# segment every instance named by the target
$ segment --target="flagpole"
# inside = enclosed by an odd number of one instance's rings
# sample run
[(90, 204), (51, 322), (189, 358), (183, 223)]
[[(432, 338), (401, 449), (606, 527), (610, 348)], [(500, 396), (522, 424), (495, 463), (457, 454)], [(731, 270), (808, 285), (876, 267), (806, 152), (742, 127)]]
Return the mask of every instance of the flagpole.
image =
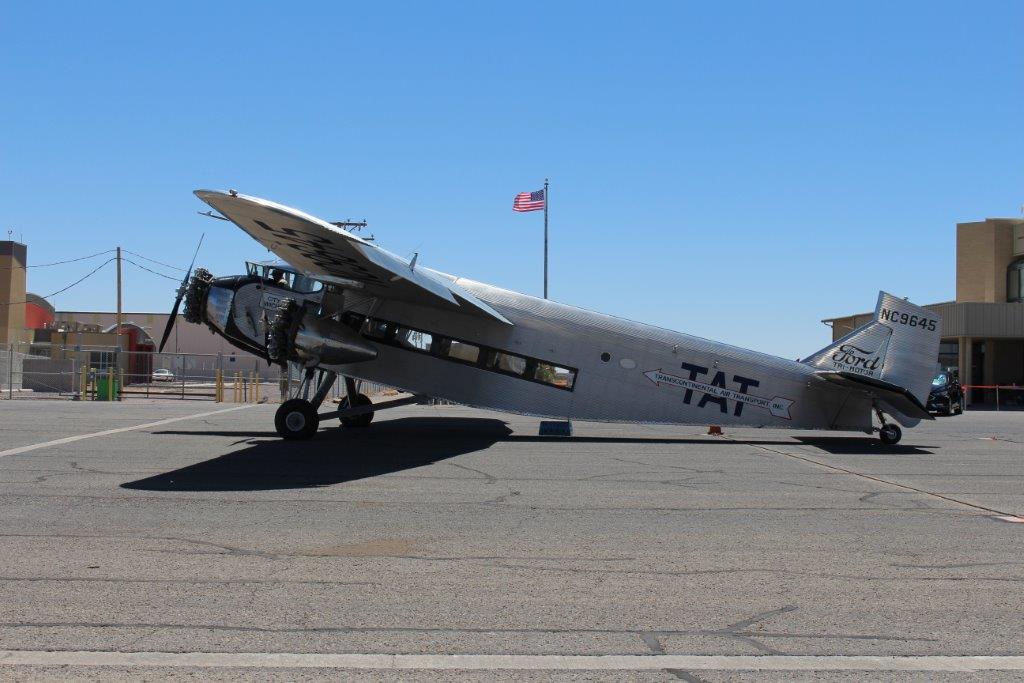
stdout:
[(544, 278), (543, 295), (546, 300), (548, 297), (548, 226), (549, 182), (546, 177), (544, 185)]

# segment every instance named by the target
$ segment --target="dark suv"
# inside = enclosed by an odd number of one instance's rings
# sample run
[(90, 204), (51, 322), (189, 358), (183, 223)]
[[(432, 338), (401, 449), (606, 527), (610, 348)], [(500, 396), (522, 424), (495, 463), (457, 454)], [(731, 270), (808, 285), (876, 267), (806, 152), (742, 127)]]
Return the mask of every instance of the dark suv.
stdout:
[(932, 381), (932, 385), (926, 408), (944, 415), (962, 414), (964, 403), (964, 394), (955, 371), (949, 370), (942, 370)]

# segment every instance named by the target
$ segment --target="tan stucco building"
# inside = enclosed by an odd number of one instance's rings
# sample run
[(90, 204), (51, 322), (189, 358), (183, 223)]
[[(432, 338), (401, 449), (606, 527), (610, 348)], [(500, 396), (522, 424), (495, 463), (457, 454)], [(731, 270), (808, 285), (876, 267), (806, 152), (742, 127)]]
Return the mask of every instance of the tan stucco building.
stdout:
[(27, 250), (26, 245), (12, 241), (0, 241), (0, 344), (16, 344), (31, 338), (25, 329), (26, 274)]
[[(942, 316), (942, 338), (939, 361), (944, 367), (957, 367), (963, 385), (983, 385), (1024, 386), (1024, 219), (989, 218), (982, 221), (958, 224), (956, 246), (956, 300), (925, 306)], [(832, 328), (834, 341), (871, 320), (873, 313), (869, 312), (824, 320)], [(994, 402), (995, 391), (977, 389), (970, 391), (971, 402)], [(1021, 392), (1004, 392), (1005, 400), (1017, 400)]]

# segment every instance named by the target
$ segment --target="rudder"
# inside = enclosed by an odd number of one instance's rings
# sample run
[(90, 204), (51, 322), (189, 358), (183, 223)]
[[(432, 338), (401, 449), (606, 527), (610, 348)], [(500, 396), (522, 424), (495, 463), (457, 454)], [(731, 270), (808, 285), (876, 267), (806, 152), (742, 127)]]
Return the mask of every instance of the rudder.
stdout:
[(806, 359), (802, 362), (827, 371), (845, 373), (883, 382), (905, 389), (922, 404), (926, 402), (937, 367), (941, 328), (941, 318), (938, 314), (882, 291), (879, 295), (873, 320)]

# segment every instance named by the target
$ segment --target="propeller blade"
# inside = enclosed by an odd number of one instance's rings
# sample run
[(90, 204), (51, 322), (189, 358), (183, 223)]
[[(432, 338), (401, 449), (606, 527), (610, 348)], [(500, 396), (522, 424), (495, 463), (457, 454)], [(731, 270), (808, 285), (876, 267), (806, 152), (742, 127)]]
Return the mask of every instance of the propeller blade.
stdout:
[(182, 288), (177, 296), (166, 326), (157, 352), (161, 354), (169, 337), (175, 322), (184, 293), (184, 289)]
[(203, 233), (198, 243), (188, 270), (179, 289), (159, 346), (158, 352), (162, 352), (174, 325), (178, 314), (181, 303), (186, 293), (193, 267), (204, 238), (206, 233)]

